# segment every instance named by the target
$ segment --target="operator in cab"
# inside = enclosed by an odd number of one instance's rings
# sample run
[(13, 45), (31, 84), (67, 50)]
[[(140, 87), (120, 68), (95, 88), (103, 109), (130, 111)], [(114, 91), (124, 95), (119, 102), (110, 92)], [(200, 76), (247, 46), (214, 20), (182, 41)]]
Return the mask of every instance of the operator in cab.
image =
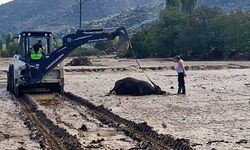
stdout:
[(37, 43), (32, 46), (30, 53), (30, 60), (32, 61), (36, 61), (42, 59), (42, 58), (44, 55), (43, 49), (42, 42), (41, 40), (38, 40)]

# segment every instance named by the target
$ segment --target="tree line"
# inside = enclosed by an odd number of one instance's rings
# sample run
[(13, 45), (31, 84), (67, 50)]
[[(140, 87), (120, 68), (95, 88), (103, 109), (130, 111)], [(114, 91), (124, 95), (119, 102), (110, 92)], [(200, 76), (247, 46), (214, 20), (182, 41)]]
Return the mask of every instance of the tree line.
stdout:
[(9, 32), (4, 40), (3, 38), (0, 34), (0, 56), (3, 57), (12, 57), (15, 51), (17, 51), (18, 47), (18, 45), (17, 40), (14, 39), (11, 32)]
[[(211, 8), (204, 6), (197, 6), (197, 0), (166, 0), (166, 5), (165, 9), (161, 11), (159, 18), (160, 18), (160, 22), (153, 25), (148, 29), (143, 30), (136, 33), (132, 36), (131, 40), (136, 57), (140, 58), (155, 57), (172, 57), (176, 55), (180, 55), (189, 60), (217, 60), (240, 59), (246, 59), (250, 60), (250, 12), (239, 11), (229, 12), (225, 12), (221, 9), (217, 8)], [(94, 45), (80, 47), (71, 55), (78, 56), (85, 55), (100, 54), (101, 50), (106, 50), (114, 45), (115, 41), (110, 41), (106, 42), (101, 42)], [(8, 33), (4, 41), (0, 34), (0, 57), (8, 57), (13, 56), (13, 52), (17, 50), (17, 41), (13, 38), (11, 33)], [(59, 42), (54, 46), (57, 47), (63, 43)], [(133, 56), (132, 50), (127, 56)]]
[(250, 59), (250, 12), (236, 11), (227, 13), (218, 8), (209, 8), (205, 6), (197, 7), (197, 0), (166, 0), (166, 8), (160, 12), (160, 23), (154, 25), (150, 28), (139, 32), (133, 35), (132, 42), (136, 56), (140, 58), (151, 57), (171, 57), (176, 55), (180, 55), (188, 59), (203, 60), (213, 60), (236, 59)]

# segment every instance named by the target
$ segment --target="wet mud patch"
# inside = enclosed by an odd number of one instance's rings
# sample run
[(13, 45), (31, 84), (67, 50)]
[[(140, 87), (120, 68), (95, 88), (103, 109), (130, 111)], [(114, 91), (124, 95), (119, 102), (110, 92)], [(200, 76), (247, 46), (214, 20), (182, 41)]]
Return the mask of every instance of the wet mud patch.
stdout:
[(42, 94), (38, 94), (36, 95), (32, 95), (33, 98), (37, 100), (35, 101), (37, 101), (39, 105), (46, 107), (49, 107), (56, 108), (60, 105), (62, 105), (62, 101), (61, 101), (56, 98), (56, 94), (48, 94), (40, 95)]

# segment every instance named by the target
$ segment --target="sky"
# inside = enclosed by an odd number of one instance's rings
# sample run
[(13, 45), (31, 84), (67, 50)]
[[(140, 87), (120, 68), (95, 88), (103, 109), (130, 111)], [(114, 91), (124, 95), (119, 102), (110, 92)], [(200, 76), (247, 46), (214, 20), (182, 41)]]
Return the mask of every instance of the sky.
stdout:
[(12, 1), (14, 0), (0, 0), (0, 5), (8, 2)]

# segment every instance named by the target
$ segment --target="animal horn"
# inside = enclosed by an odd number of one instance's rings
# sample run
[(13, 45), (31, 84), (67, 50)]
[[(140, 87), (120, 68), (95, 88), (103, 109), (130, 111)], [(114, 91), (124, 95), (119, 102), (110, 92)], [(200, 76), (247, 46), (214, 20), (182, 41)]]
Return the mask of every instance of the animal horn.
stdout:
[(158, 86), (145, 74), (145, 75), (151, 83), (152, 85), (153, 83), (154, 87)]
[(154, 86), (155, 88), (157, 86), (150, 78), (149, 80)]

